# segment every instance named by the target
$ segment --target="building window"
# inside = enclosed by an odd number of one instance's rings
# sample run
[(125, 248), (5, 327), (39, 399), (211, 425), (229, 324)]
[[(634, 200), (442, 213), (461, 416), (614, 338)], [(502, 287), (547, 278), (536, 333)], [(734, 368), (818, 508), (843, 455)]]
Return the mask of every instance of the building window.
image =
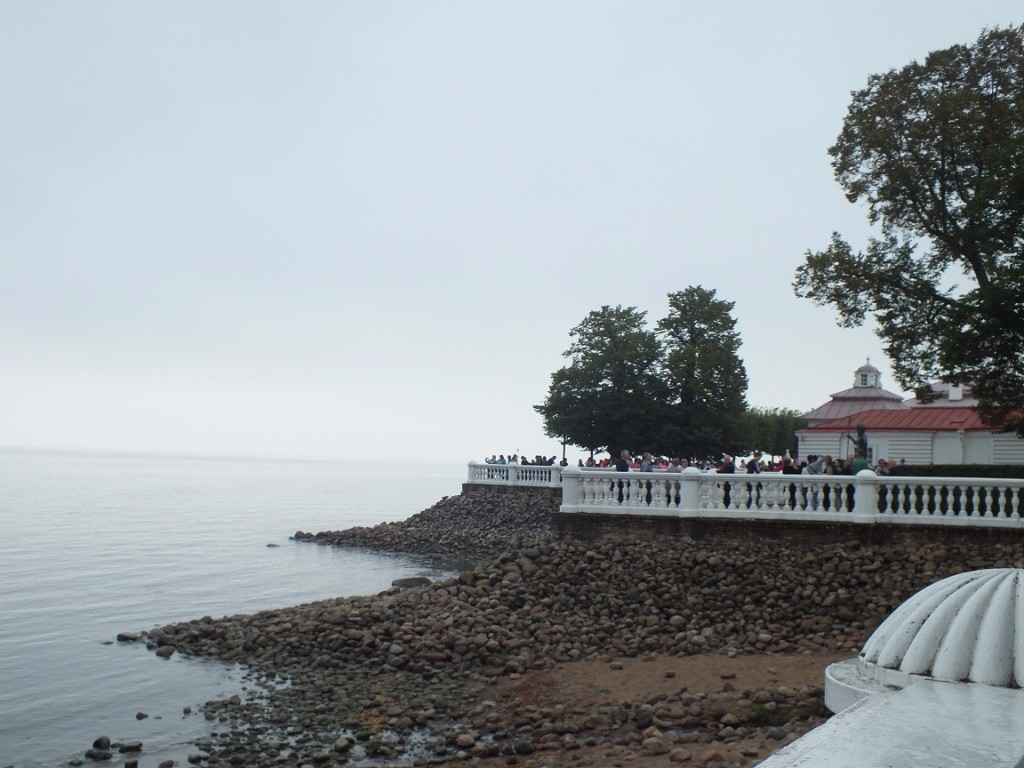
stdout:
[(867, 386), (868, 384), (868, 376), (865, 372), (860, 375), (860, 380), (861, 386)]

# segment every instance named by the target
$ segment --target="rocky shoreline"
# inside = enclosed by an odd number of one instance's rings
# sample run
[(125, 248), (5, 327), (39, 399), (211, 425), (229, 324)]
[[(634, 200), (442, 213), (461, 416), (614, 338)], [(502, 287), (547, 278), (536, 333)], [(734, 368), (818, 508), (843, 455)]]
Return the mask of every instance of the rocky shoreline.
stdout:
[(408, 553), (483, 562), (510, 547), (545, 536), (550, 532), (551, 514), (557, 511), (561, 497), (561, 489), (516, 489), (483, 486), (473, 488), (472, 492), (444, 498), (431, 507), (403, 521), (380, 524), (372, 527), (355, 527), (345, 530), (314, 533), (296, 532), (294, 539), (327, 545), (366, 548), (378, 551)]
[[(748, 765), (766, 756), (764, 749), (727, 749), (752, 742), (782, 744), (824, 720), (820, 685), (740, 687), (725, 678), (715, 691), (693, 691), (669, 663), (662, 674), (671, 684), (656, 692), (639, 692), (630, 699), (559, 700), (559, 691), (526, 696), (541, 676), (587, 664), (610, 679), (633, 660), (668, 661), (704, 655), (733, 660), (756, 654), (783, 660), (802, 654), (854, 655), (876, 624), (907, 596), (940, 577), (971, 568), (1024, 563), (1022, 545), (821, 543), (729, 537), (640, 539), (613, 535), (589, 542), (554, 535), (549, 531), (550, 495), (497, 494), (450, 497), (407, 521), (351, 531), (295, 535), (299, 539), (337, 546), (356, 546), (467, 557), (479, 551), (492, 556), (445, 581), (363, 597), (340, 598), (254, 614), (177, 623), (139, 635), (159, 655), (184, 654), (246, 664), (252, 683), (245, 696), (206, 703), (203, 714), (215, 725), (211, 737), (197, 744), (188, 762), (204, 766), (427, 765), (474, 759), (480, 764), (561, 765), (619, 764), (630, 756), (711, 766)], [(697, 755), (691, 745), (710, 747)]]

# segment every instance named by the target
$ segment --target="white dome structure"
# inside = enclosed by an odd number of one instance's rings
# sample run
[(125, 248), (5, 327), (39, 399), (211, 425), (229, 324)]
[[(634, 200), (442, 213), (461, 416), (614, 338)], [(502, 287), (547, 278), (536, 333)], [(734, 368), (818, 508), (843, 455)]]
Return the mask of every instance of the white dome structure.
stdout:
[(1005, 568), (967, 572), (944, 579), (922, 590), (902, 604), (870, 637), (861, 651), (858, 666), (862, 674), (886, 685), (905, 687), (914, 675), (949, 682), (973, 682), (992, 686), (1024, 688), (1024, 570)]
[(1024, 573), (1024, 569), (1001, 568), (968, 572), (944, 579), (911, 596), (871, 635), (857, 658), (831, 664), (826, 671), (825, 703), (837, 715), (760, 764), (764, 768), (961, 768), (1024, 768)]

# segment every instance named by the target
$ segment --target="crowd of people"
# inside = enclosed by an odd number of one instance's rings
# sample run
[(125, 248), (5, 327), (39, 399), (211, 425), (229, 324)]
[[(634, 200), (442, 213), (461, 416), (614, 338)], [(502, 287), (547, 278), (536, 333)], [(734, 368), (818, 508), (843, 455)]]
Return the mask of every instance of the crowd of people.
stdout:
[(873, 467), (862, 452), (858, 450), (844, 459), (835, 459), (829, 455), (820, 456), (812, 454), (802, 459), (793, 459), (788, 455), (777, 457), (765, 457), (761, 451), (755, 451), (749, 459), (742, 459), (737, 463), (733, 455), (725, 454), (716, 463), (709, 460), (700, 461), (674, 457), (655, 457), (650, 453), (644, 453), (639, 460), (627, 450), (623, 450), (617, 458), (610, 455), (599, 460), (589, 457), (586, 461), (580, 460), (579, 467), (613, 469), (620, 471), (656, 471), (679, 472), (689, 467), (694, 467), (702, 471), (726, 474), (755, 474), (765, 472), (776, 472), (784, 474), (827, 475), (854, 475), (864, 469), (872, 469), (879, 475), (889, 475), (894, 463), (881, 458)]
[(528, 460), (525, 456), (519, 456), (516, 454), (510, 454), (507, 458), (503, 453), (497, 456), (493, 455), (489, 458), (485, 458), (485, 463), (497, 465), (508, 465), (512, 464), (516, 465), (533, 466), (554, 466), (556, 463), (563, 467), (567, 466), (568, 462), (564, 457), (560, 462), (556, 461), (556, 456), (546, 457), (537, 454), (532, 461)]
[[(677, 472), (693, 467), (705, 472), (715, 472), (725, 474), (755, 474), (765, 472), (776, 472), (784, 474), (825, 475), (854, 475), (864, 469), (871, 469), (881, 476), (888, 476), (895, 463), (881, 458), (872, 467), (862, 449), (858, 448), (855, 452), (844, 459), (835, 459), (830, 455), (821, 456), (812, 454), (802, 459), (794, 459), (788, 455), (777, 457), (771, 456), (765, 457), (762, 452), (756, 451), (748, 458), (737, 461), (732, 455), (724, 454), (718, 461), (704, 460), (700, 461), (676, 457), (655, 457), (648, 451), (638, 459), (627, 450), (622, 451), (617, 458), (611, 455), (597, 460), (591, 455), (586, 460), (578, 459), (579, 468), (612, 469), (620, 471), (654, 471)], [(550, 466), (568, 466), (568, 461), (563, 457), (560, 461), (554, 456), (546, 457), (537, 455), (531, 460), (517, 454), (498, 454), (485, 459), (485, 463), (495, 465)]]

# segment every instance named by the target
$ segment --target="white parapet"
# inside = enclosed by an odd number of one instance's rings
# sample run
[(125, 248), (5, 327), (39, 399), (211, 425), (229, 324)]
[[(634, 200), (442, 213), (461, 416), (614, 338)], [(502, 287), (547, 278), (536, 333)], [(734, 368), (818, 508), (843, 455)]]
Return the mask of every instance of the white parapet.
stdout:
[(922, 680), (906, 688), (868, 696), (760, 763), (758, 768), (1018, 768), (1024, 755), (1024, 694), (1018, 690), (973, 684)]
[(825, 475), (790, 475), (778, 473), (722, 474), (689, 469), (680, 473), (601, 470), (570, 467), (562, 471), (563, 501), (560, 512), (577, 513), (720, 518), (854, 523), (1024, 528), (1021, 506), (1024, 499), (1024, 481), (1001, 479), (958, 478), (880, 477), (870, 470), (863, 470), (855, 476)]

